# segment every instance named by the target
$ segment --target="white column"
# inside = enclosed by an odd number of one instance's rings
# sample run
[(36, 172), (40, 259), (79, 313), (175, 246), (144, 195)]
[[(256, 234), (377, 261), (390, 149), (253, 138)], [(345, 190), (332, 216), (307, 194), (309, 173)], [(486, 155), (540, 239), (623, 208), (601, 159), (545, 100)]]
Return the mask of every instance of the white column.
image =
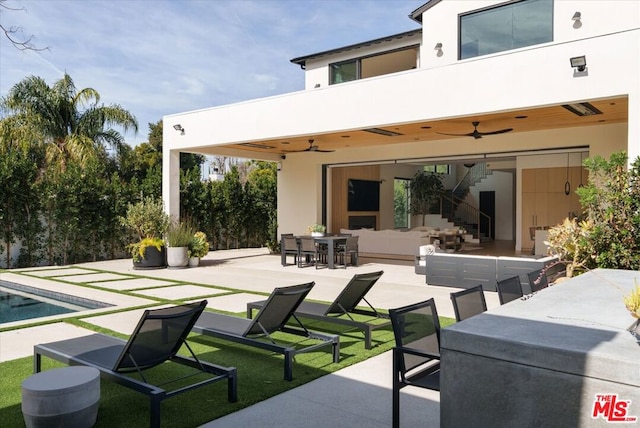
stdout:
[(163, 156), (162, 193), (164, 208), (168, 215), (172, 218), (178, 219), (180, 211), (180, 201), (179, 197), (180, 181), (180, 152), (177, 150), (169, 150), (166, 146), (163, 150)]

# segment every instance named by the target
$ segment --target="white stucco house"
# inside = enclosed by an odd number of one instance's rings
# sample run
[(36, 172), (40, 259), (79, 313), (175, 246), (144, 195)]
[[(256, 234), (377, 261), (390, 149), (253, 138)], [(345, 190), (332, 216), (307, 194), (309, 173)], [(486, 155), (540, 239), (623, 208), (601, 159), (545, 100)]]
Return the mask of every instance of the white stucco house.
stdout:
[[(517, 251), (531, 245), (527, 232), (531, 226), (549, 224), (575, 210), (574, 190), (584, 179), (580, 164), (585, 157), (626, 150), (631, 160), (640, 155), (640, 0), (530, 0), (508, 1), (482, 0), (431, 0), (410, 13), (406, 32), (292, 59), (305, 73), (305, 90), (262, 99), (165, 116), (163, 142), (163, 200), (170, 215), (179, 214), (179, 152), (242, 157), (278, 162), (278, 223), (281, 232), (301, 233), (312, 223), (324, 223), (331, 232), (349, 226), (350, 217), (373, 216), (376, 229), (394, 228), (393, 185), (395, 178), (409, 178), (425, 165), (448, 165), (453, 180), (465, 171), (464, 164), (484, 163), (494, 174), (484, 185), (494, 192), (495, 239), (514, 240)], [(378, 210), (349, 211), (347, 183), (350, 178), (380, 182)], [(474, 129), (487, 134), (474, 139)]]

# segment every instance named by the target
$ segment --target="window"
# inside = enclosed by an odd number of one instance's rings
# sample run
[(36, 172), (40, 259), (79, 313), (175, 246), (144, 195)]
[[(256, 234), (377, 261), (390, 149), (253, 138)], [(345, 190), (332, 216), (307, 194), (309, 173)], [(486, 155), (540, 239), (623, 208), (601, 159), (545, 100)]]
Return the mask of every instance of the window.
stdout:
[(450, 172), (450, 166), (447, 164), (441, 164), (439, 165), (425, 165), (423, 168), (424, 172), (429, 172), (439, 174), (447, 174), (447, 176)]
[(394, 228), (408, 228), (410, 215), (409, 204), (410, 198), (409, 193), (410, 183), (411, 179), (399, 178), (394, 178)]
[(523, 0), (509, 3), (502, 6), (483, 10), (460, 16), (459, 59), (465, 59), (553, 41), (553, 0)]
[(331, 75), (330, 78), (330, 84), (340, 83), (355, 80), (359, 78), (358, 63), (357, 59), (352, 61), (332, 64), (330, 66)]
[(411, 47), (395, 50), (378, 54), (335, 63), (329, 65), (330, 75), (330, 84), (336, 84), (361, 79), (393, 73), (412, 69), (416, 68), (418, 57), (418, 46), (411, 46)]

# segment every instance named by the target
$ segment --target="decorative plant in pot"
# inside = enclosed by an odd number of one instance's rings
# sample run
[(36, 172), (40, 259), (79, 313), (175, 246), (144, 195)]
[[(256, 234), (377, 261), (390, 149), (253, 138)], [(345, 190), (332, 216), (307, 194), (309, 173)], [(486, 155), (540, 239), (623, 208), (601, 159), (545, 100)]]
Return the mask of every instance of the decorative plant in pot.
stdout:
[(326, 230), (326, 226), (319, 224), (313, 224), (307, 227), (307, 233), (308, 233), (312, 236), (324, 236), (324, 234)]
[(640, 286), (637, 280), (634, 279), (634, 287), (629, 294), (624, 296), (624, 303), (631, 316), (635, 319), (635, 323), (628, 329), (640, 342)]
[(131, 243), (127, 247), (132, 256), (134, 269), (147, 269), (162, 268), (166, 266), (166, 259), (165, 244), (162, 237), (167, 229), (169, 222), (169, 217), (164, 211), (162, 201), (157, 201), (150, 197), (147, 197), (135, 204), (129, 204), (127, 211), (126, 216), (120, 218), (121, 224), (130, 229), (134, 235), (138, 238), (137, 242)]
[(176, 220), (170, 223), (166, 233), (167, 255), (167, 265), (171, 268), (183, 268), (188, 266), (188, 249), (194, 234), (193, 229), (189, 223)]
[(193, 235), (188, 248), (189, 267), (198, 267), (200, 260), (200, 258), (205, 256), (209, 250), (209, 246), (206, 235), (203, 231), (198, 231)]
[(416, 173), (412, 179), (409, 186), (410, 190), (410, 207), (412, 215), (421, 215), (424, 227), (424, 216), (427, 214), (438, 213), (439, 210), (435, 208), (444, 192), (444, 187), (441, 180), (441, 176), (431, 173), (428, 174), (421, 170)]

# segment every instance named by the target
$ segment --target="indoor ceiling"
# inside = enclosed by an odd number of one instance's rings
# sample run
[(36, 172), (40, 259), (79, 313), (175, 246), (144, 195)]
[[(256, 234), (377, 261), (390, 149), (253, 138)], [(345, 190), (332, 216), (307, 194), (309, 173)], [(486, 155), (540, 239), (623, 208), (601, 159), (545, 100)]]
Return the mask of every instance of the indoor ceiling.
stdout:
[[(394, 135), (384, 135), (364, 130), (349, 130), (317, 135), (307, 135), (294, 138), (265, 140), (225, 146), (252, 152), (284, 154), (310, 148), (309, 140), (313, 140), (313, 145), (322, 150), (338, 150), (346, 148), (357, 148), (415, 141), (430, 141), (457, 138), (462, 137), (443, 135), (441, 134), (465, 134), (473, 132), (474, 128), (472, 122), (479, 122), (477, 129), (481, 132), (490, 132), (510, 128), (514, 129), (508, 135), (523, 132), (605, 124), (624, 123), (628, 122), (628, 101), (626, 97), (621, 98), (589, 101), (590, 105), (596, 108), (602, 114), (577, 115), (561, 105), (506, 112), (477, 115), (471, 117), (413, 123), (379, 126), (373, 130), (389, 131)], [(493, 137), (489, 135), (482, 138), (489, 139)], [(252, 157), (248, 152), (247, 157)]]

